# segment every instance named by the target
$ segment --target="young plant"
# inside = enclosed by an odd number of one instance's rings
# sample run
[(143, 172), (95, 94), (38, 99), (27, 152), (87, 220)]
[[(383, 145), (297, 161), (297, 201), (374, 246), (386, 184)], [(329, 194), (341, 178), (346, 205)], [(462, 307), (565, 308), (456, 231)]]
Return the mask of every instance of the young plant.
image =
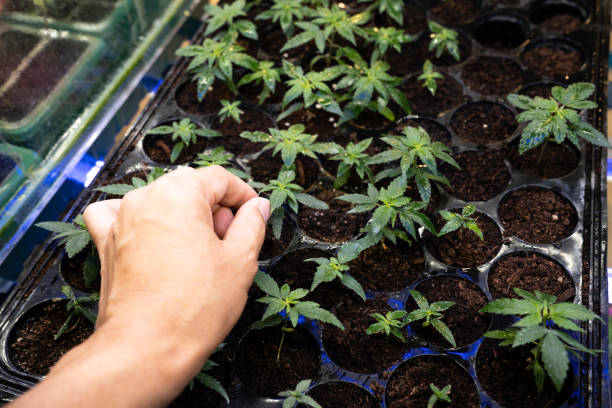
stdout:
[(374, 48), (372, 58), (376, 60), (380, 58), (385, 60), (385, 55), (388, 50), (392, 49), (399, 53), (402, 51), (402, 47), (405, 43), (414, 42), (415, 37), (404, 32), (404, 30), (393, 27), (375, 27), (366, 29), (367, 37), (368, 42), (373, 44)]
[(437, 181), (448, 185), (448, 180), (438, 170), (437, 161), (440, 160), (458, 168), (456, 161), (449, 155), (450, 149), (441, 142), (432, 142), (428, 134), (424, 129), (407, 126), (402, 131), (402, 136), (388, 135), (380, 138), (392, 148), (378, 154), (371, 159), (370, 164), (389, 163), (399, 160), (400, 167), (384, 170), (376, 175), (376, 181), (389, 177), (394, 177), (401, 174), (415, 181), (421, 197), (424, 202), (429, 202), (431, 195), (431, 181)]
[[(407, 231), (414, 241), (418, 238), (415, 224), (422, 226), (426, 229), (435, 234), (433, 224), (427, 216), (420, 212), (426, 205), (422, 202), (414, 202), (408, 197), (404, 196), (406, 189), (406, 177), (398, 177), (389, 184), (387, 188), (378, 189), (372, 184), (368, 184), (367, 195), (359, 194), (349, 194), (338, 197), (339, 200), (357, 204), (349, 213), (358, 213), (374, 211), (368, 224), (363, 230), (368, 234), (358, 242), (362, 249), (372, 246), (386, 238), (395, 244), (398, 238), (410, 243)], [(404, 230), (398, 229), (396, 225), (399, 221)]]
[(594, 85), (589, 83), (574, 83), (565, 88), (558, 86), (552, 87), (552, 97), (546, 99), (539, 97), (532, 98), (526, 95), (508, 94), (508, 101), (513, 105), (525, 111), (517, 115), (517, 120), (521, 122), (528, 122), (521, 135), (519, 146), (519, 153), (521, 154), (542, 144), (553, 142), (561, 144), (567, 139), (577, 147), (581, 138), (592, 144), (609, 148), (610, 146), (606, 138), (595, 128), (580, 118), (579, 110), (597, 108), (597, 104), (587, 99), (594, 93)]
[(424, 296), (419, 292), (415, 290), (408, 290), (417, 304), (418, 309), (411, 311), (406, 317), (407, 323), (411, 323), (425, 319), (425, 321), (421, 324), (425, 327), (432, 326), (439, 333), (454, 347), (456, 347), (456, 343), (453, 334), (446, 324), (441, 320), (443, 316), (442, 312), (446, 311), (455, 304), (455, 302), (449, 301), (443, 301), (435, 302), (430, 304)]
[(386, 313), (384, 316), (378, 312), (371, 315), (377, 322), (369, 326), (366, 332), (369, 336), (378, 333), (383, 333), (387, 336), (392, 335), (404, 343), (406, 343), (406, 339), (401, 330), (401, 329), (405, 327), (407, 323), (404, 318), (407, 313), (405, 310), (394, 310)]
[(338, 250), (337, 257), (323, 258), (311, 258), (304, 260), (307, 262), (315, 262), (318, 266), (313, 279), (312, 285), (310, 289), (311, 292), (315, 290), (317, 286), (324, 282), (331, 282), (335, 279), (339, 279), (342, 284), (349, 289), (355, 292), (362, 300), (366, 300), (365, 293), (360, 283), (354, 278), (347, 273), (350, 269), (349, 262), (358, 257), (360, 252), (355, 246), (349, 245), (344, 245)]
[(435, 50), (436, 59), (437, 58), (441, 57), (446, 50), (455, 60), (460, 61), (460, 54), (458, 40), (458, 33), (454, 30), (446, 28), (434, 21), (430, 21), (428, 24), (429, 29), (431, 32), (431, 39), (428, 50)]
[(437, 85), (436, 80), (439, 79), (444, 79), (444, 77), (441, 73), (434, 71), (432, 61), (426, 60), (423, 66), (423, 73), (418, 76), (417, 80), (424, 81), (422, 86), (426, 88), (432, 95), (435, 95), (437, 89)]
[(555, 296), (537, 291), (531, 293), (515, 287), (514, 292), (522, 299), (496, 299), (485, 306), (479, 311), (496, 314), (522, 316), (508, 329), (492, 331), (485, 333), (486, 337), (502, 340), (500, 346), (507, 346), (518, 347), (529, 344), (533, 346), (531, 350), (533, 357), (532, 364), (533, 374), (538, 392), (542, 392), (546, 375), (550, 378), (559, 393), (567, 376), (569, 365), (569, 352), (581, 358), (578, 353), (587, 353), (593, 355), (601, 351), (588, 348), (560, 329), (578, 332), (585, 332), (571, 320), (588, 321), (601, 318), (581, 305), (567, 302), (558, 302)]
[(206, 167), (216, 165), (222, 166), (231, 173), (240, 178), (244, 179), (248, 179), (251, 177), (243, 171), (232, 167), (233, 154), (226, 152), (222, 146), (218, 146), (211, 150), (198, 154), (198, 159), (193, 163), (198, 167)]
[(99, 301), (99, 294), (97, 293), (84, 297), (77, 298), (70, 286), (62, 286), (61, 291), (68, 299), (66, 307), (69, 314), (67, 318), (58, 331), (54, 336), (54, 340), (57, 340), (73, 327), (73, 323), (75, 325), (82, 316), (94, 325), (96, 324), (97, 314), (91, 311), (88, 307)]
[(91, 249), (84, 262), (82, 271), (86, 288), (89, 287), (95, 282), (99, 275), (100, 265), (98, 254), (90, 234), (86, 226), (82, 215), (80, 214), (74, 218), (72, 222), (41, 222), (36, 224), (36, 226), (56, 234), (52, 238), (60, 241), (59, 245), (64, 247), (68, 257), (72, 258), (89, 246)]
[[(189, 390), (192, 392), (195, 386), (195, 381), (197, 381), (206, 387), (214, 391), (223, 397), (225, 401), (229, 404), (229, 397), (226, 390), (220, 382), (207, 372), (220, 365), (209, 359), (206, 362), (199, 373), (190, 381), (189, 386)], [(220, 350), (225, 346), (222, 344), (214, 351), (216, 352)]]
[[(405, 5), (405, 0), (375, 0), (371, 6), (369, 6), (369, 9), (376, 9), (379, 14), (385, 14), (389, 17), (396, 21), (399, 25), (403, 25), (403, 13)], [(372, 2), (372, 0), (359, 0), (360, 3), (367, 2)]]
[(218, 114), (221, 123), (230, 118), (237, 122), (237, 123), (241, 123), (240, 116), (245, 112), (239, 108), (241, 101), (230, 102), (226, 100), (220, 100), (222, 107), (219, 111)]
[(246, 16), (246, 0), (238, 0), (231, 3), (220, 6), (212, 4), (207, 4), (204, 9), (208, 15), (207, 24), (205, 35), (208, 36), (216, 31), (225, 25), (228, 29), (217, 36), (221, 37), (227, 36), (230, 39), (235, 39), (240, 34), (250, 39), (254, 40), (258, 39), (257, 29), (254, 23), (246, 19), (239, 19), (237, 18)]
[(314, 10), (311, 9), (303, 4), (304, 0), (274, 0), (273, 5), (267, 10), (257, 15), (256, 19), (271, 19), (274, 24), (280, 24), (282, 31), (288, 38), (292, 36), (294, 28), (294, 21), (303, 21), (306, 17), (310, 17), (314, 15)]
[(281, 68), (274, 68), (274, 62), (270, 61), (255, 61), (251, 68), (250, 68), (252, 72), (243, 76), (237, 84), (238, 87), (251, 83), (253, 83), (258, 86), (262, 84), (262, 90), (258, 97), (258, 103), (262, 104), (269, 96), (275, 92), (276, 85), (281, 79)]
[(165, 172), (162, 168), (156, 167), (151, 167), (149, 172), (147, 174), (145, 179), (137, 177), (132, 177), (132, 184), (124, 184), (126, 183), (114, 184), (108, 185), (96, 188), (96, 191), (104, 192), (105, 193), (119, 196), (123, 196), (129, 192), (136, 189), (144, 187), (150, 184), (165, 174)]
[(301, 404), (303, 406), (308, 406), (312, 408), (322, 408), (314, 399), (306, 394), (307, 391), (312, 381), (308, 379), (299, 382), (294, 390), (281, 391), (278, 395), (284, 398), (282, 408), (294, 408), (297, 404)]
[(444, 387), (440, 389), (432, 383), (430, 383), (430, 387), (432, 394), (428, 401), (427, 408), (433, 408), (438, 401), (452, 402), (450, 397), (451, 389), (451, 385), (449, 384)]
[(258, 182), (254, 182), (249, 183), (253, 188), (258, 189), (260, 194), (269, 194), (271, 215), (269, 221), (272, 226), (273, 235), (276, 239), (280, 239), (282, 231), (283, 219), (285, 214), (284, 205), (288, 206), (295, 214), (298, 214), (299, 203), (315, 209), (329, 209), (328, 204), (302, 192), (303, 188), (293, 182), (296, 174), (292, 171), (282, 171), (279, 175), (277, 179), (271, 180), (268, 185)]
[(476, 218), (469, 217), (476, 212), (476, 207), (472, 203), (463, 208), (461, 214), (459, 214), (445, 210), (440, 210), (439, 213), (446, 222), (446, 223), (438, 233), (439, 236), (458, 230), (460, 228), (465, 228), (473, 231), (482, 241), (484, 238), (482, 232), (476, 222)]
[(339, 162), (334, 183), (334, 188), (338, 189), (346, 184), (350, 177), (353, 168), (358, 175), (362, 180), (367, 176), (370, 182), (374, 183), (374, 176), (369, 166), (370, 156), (365, 152), (369, 147), (372, 141), (372, 137), (356, 143), (350, 142), (344, 147), (337, 145), (333, 148), (338, 152), (328, 159)]
[(146, 134), (163, 135), (170, 134), (173, 142), (175, 142), (170, 155), (170, 162), (173, 163), (177, 160), (184, 148), (197, 141), (197, 137), (213, 138), (221, 136), (220, 133), (211, 129), (201, 129), (188, 118), (184, 118), (179, 121), (173, 122), (171, 126), (164, 125), (151, 129)]
[[(276, 362), (280, 363), (280, 357), (285, 335), (294, 331), (298, 324), (299, 316), (331, 324), (343, 330), (344, 327), (334, 314), (320, 307), (318, 303), (310, 301), (305, 301), (301, 300), (310, 292), (306, 289), (299, 288), (292, 291), (287, 283), (280, 288), (271, 276), (259, 270), (255, 277), (254, 282), (267, 296), (256, 300), (267, 305), (261, 320), (252, 325), (253, 328), (259, 329), (281, 325), (282, 334), (278, 348)], [(292, 327), (288, 327), (290, 323)]]

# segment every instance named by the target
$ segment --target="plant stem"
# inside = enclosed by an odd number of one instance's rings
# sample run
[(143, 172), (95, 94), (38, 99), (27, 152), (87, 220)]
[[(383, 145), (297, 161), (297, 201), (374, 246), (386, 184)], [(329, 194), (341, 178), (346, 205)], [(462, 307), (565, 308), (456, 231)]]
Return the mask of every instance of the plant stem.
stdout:
[(281, 338), (277, 352), (277, 356), (276, 360), (277, 366), (280, 362), (280, 358), (281, 350), (284, 342), (285, 334), (286, 336), (287, 319), (285, 319), (284, 322), (282, 329), (281, 327), (282, 334)]

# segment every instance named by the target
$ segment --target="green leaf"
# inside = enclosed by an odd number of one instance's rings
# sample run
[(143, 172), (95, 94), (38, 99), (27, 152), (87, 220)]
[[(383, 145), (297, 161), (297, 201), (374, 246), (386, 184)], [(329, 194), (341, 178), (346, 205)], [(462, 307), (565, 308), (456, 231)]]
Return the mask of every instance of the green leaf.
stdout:
[(434, 328), (455, 348), (456, 347), (456, 343), (453, 335), (451, 331), (445, 323), (438, 319), (434, 318), (435, 319), (431, 319), (431, 323)]
[(522, 315), (535, 313), (539, 313), (539, 308), (535, 305), (525, 300), (513, 299), (498, 299), (489, 303), (479, 310), (479, 312), (507, 315)]
[(542, 361), (546, 372), (551, 379), (557, 391), (560, 392), (566, 377), (569, 366), (569, 359), (567, 353), (563, 344), (554, 333), (548, 333), (544, 338), (542, 344)]
[(85, 260), (83, 266), (83, 273), (85, 285), (88, 288), (93, 285), (100, 275), (100, 268), (101, 270), (100, 261), (97, 252), (95, 253), (90, 253)]
[(298, 201), (302, 204), (308, 207), (316, 209), (324, 210), (329, 209), (329, 206), (324, 202), (314, 197), (307, 194), (302, 193), (298, 193), (294, 195)]
[(537, 325), (535, 326), (531, 326), (525, 327), (521, 329), (516, 333), (512, 347), (518, 347), (538, 340), (547, 334), (548, 330), (541, 326)]
[(344, 274), (341, 279), (341, 282), (344, 286), (353, 291), (364, 301), (366, 300), (365, 292), (364, 292), (363, 288), (359, 282), (354, 278), (348, 274)]
[(545, 380), (545, 372), (543, 368), (538, 360), (535, 360), (533, 364), (533, 372), (534, 378), (538, 392), (538, 393), (542, 393)]
[(591, 320), (595, 319), (602, 320), (599, 316), (586, 308), (582, 305), (566, 302), (561, 303), (557, 303), (549, 306), (550, 315), (553, 319), (557, 316), (561, 316), (569, 319), (573, 319), (583, 321)]
[(331, 324), (343, 330), (344, 330), (344, 326), (337, 318), (337, 317), (330, 312), (322, 308), (315, 302), (305, 301), (306, 302), (301, 302), (295, 305), (294, 308), (298, 313), (308, 318), (313, 320), (317, 320), (322, 322)]
[(211, 376), (205, 373), (201, 372), (196, 376), (197, 380), (205, 386), (211, 389), (216, 392), (223, 397), (227, 404), (229, 402), (229, 397), (225, 389), (221, 383), (217, 380)]
[(429, 310), (429, 304), (426, 298), (419, 292), (413, 289), (412, 288), (409, 292), (417, 304), (419, 308), (425, 310)]
[(278, 298), (280, 297), (280, 290), (277, 284), (272, 277), (263, 271), (259, 270), (256, 274), (255, 279), (254, 277), (254, 282), (262, 291), (270, 296)]

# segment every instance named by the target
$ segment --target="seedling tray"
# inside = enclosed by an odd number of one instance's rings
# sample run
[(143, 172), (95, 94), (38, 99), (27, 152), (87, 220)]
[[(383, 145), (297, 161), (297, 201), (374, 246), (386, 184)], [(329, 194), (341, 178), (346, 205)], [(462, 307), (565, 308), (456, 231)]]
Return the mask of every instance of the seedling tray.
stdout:
[[(475, 285), (487, 300), (492, 300), (489, 276), (499, 261), (510, 254), (535, 253), (560, 265), (570, 279), (574, 302), (583, 304), (602, 316), (603, 322), (592, 322), (584, 326), (586, 332), (576, 337), (584, 344), (603, 351), (596, 356), (586, 356), (584, 361), (572, 360), (572, 374), (563, 407), (606, 407), (610, 405), (607, 343), (607, 283), (605, 269), (607, 214), (605, 199), (605, 150), (584, 145), (575, 169), (564, 176), (552, 179), (531, 177), (522, 173), (506, 159), (503, 164), (510, 177), (498, 192), (482, 201), (474, 202), (482, 217), (488, 216), (502, 236), (499, 247), (489, 259), (474, 267), (458, 268), (444, 263), (428, 249), (426, 236), (417, 245), (423, 248), (423, 268), (410, 284), (383, 293), (371, 290), (367, 292), (369, 298), (386, 294), (392, 307), (398, 308), (410, 301), (408, 290), (438, 278), (449, 277)], [(502, 96), (472, 89), (465, 82), (464, 67), (484, 56), (506, 58), (520, 68), (522, 79), (513, 91), (544, 81), (560, 82), (589, 81), (596, 84), (595, 100), (601, 107), (606, 104), (607, 33), (603, 29), (609, 22), (609, 0), (577, 4), (585, 10), (586, 20), (582, 27), (564, 38), (551, 40), (550, 32), (538, 28), (529, 18), (531, 10), (525, 1), (509, 5), (497, 5), (484, 0), (479, 16), (456, 28), (468, 36), (471, 48), (470, 57), (446, 69), (443, 74), (460, 84), (464, 99), (435, 118), (412, 116), (400, 120), (427, 121), (446, 128), (455, 153), (484, 150), (480, 143), (470, 143), (459, 137), (452, 125), (454, 115), (473, 102), (501, 104), (514, 113)], [(62, 296), (59, 288), (66, 283), (61, 271), (66, 255), (50, 239), (29, 261), (16, 287), (0, 311), (0, 376), (8, 399), (20, 394), (39, 381), (40, 377), (27, 374), (13, 363), (8, 347), (16, 340), (13, 327), (37, 305)], [(146, 155), (143, 140), (148, 129), (177, 118), (188, 117), (205, 127), (213, 124), (214, 116), (183, 111), (176, 101), (176, 95), (190, 81), (185, 71), (188, 62), (183, 60), (168, 75), (163, 86), (121, 143), (117, 147), (91, 187), (83, 192), (65, 219), (71, 219), (89, 204), (105, 197), (93, 189), (152, 166), (160, 166)], [(423, 355), (442, 356), (458, 364), (474, 381), (481, 407), (500, 407), (484, 389), (477, 367), (478, 352), (484, 342), (482, 338), (458, 348), (450, 349), (424, 341), (410, 328), (408, 343), (399, 362), (378, 372), (366, 374), (351, 372), (336, 364), (324, 343), (321, 325), (306, 321), (302, 325), (317, 343), (320, 367), (314, 379), (316, 384), (340, 380), (356, 384), (381, 398), (397, 367), (411, 359)], [(553, 190), (575, 210), (575, 225), (567, 236), (549, 244), (530, 243), (506, 232), (501, 220), (500, 205), (510, 194), (526, 187)], [(583, 63), (575, 73), (566, 77), (556, 77), (536, 73), (522, 62), (521, 55), (540, 41), (550, 41), (576, 47), (584, 57)], [(341, 243), (328, 243), (309, 237), (299, 226), (299, 221), (293, 218), (289, 223), (297, 226), (287, 247), (270, 259), (260, 261), (261, 268), (273, 272), (282, 260), (294, 256), (295, 250), (316, 249), (332, 253)], [(231, 407), (280, 407), (281, 400), (260, 397), (247, 388), (233, 372), (230, 383)], [(482, 25), (494, 20), (494, 27), (500, 19), (515, 28), (518, 38), (510, 38), (515, 44), (510, 50), (496, 50), (475, 40), (488, 41), (494, 33), (482, 37)], [(249, 332), (237, 330), (228, 338), (229, 356), (237, 357)], [(439, 209), (462, 207), (467, 203), (440, 189)], [(353, 134), (377, 136), (385, 131), (364, 131), (347, 125), (339, 128), (335, 138)], [(270, 118), (277, 117), (278, 105), (255, 106), (244, 101), (244, 106)], [(256, 160), (261, 153), (244, 154), (236, 160), (236, 165), (249, 172), (251, 160)], [(330, 176), (317, 161), (317, 169), (315, 187), (329, 183)], [(602, 108), (587, 118), (598, 129), (605, 131)], [(509, 137), (497, 143), (497, 147), (517, 139), (522, 129), (518, 125)], [(486, 328), (504, 328), (508, 321), (495, 317)], [(198, 44), (203, 37), (202, 30), (193, 40)], [(405, 73), (405, 79), (413, 76), (415, 71)], [(383, 396), (381, 406), (388, 406)], [(431, 5), (419, 4), (426, 9)]]

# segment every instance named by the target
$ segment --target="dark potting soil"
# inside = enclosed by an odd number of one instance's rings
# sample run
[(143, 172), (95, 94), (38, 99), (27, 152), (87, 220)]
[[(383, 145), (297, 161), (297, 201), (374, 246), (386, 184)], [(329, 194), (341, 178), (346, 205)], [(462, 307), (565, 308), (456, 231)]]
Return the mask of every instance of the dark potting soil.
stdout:
[(577, 30), (585, 23), (579, 13), (572, 13), (567, 11), (557, 10), (550, 10), (542, 16), (543, 18), (534, 21), (538, 26), (539, 28), (550, 31), (557, 32), (563, 34), (567, 34)]
[(583, 57), (578, 50), (558, 47), (553, 45), (544, 44), (527, 49), (527, 50), (521, 54), (521, 60), (526, 66), (536, 74), (554, 77), (564, 77), (578, 72), (584, 63)]
[[(325, 383), (319, 384), (308, 391), (307, 394), (323, 407), (344, 408), (379, 408), (380, 406), (375, 397), (363, 388), (355, 384), (343, 381), (333, 381)], [(303, 404), (298, 404), (297, 408), (308, 408)]]
[[(388, 128), (393, 124), (389, 120), (377, 112), (372, 111), (368, 109), (364, 109), (357, 118), (349, 122), (350, 126), (358, 130), (365, 131), (375, 132), (376, 131), (383, 131)], [(397, 119), (408, 113), (394, 112)], [(389, 106), (392, 111), (393, 107)]]
[[(254, 81), (248, 84), (241, 87), (239, 91), (239, 94), (242, 99), (255, 104), (260, 104), (259, 97), (263, 88), (263, 84), (256, 85)], [(262, 102), (267, 105), (270, 104), (276, 104), (281, 103), (288, 88), (284, 81), (282, 82), (276, 83), (274, 93), (272, 93)]]
[(289, 220), (285, 217), (283, 220), (283, 224), (280, 241), (274, 237), (271, 226), (267, 228), (264, 242), (259, 255), (259, 260), (268, 260), (282, 253), (289, 245), (295, 233), (296, 228), (294, 222)]
[(485, 94), (501, 95), (509, 93), (518, 89), (523, 83), (523, 74), (521, 68), (513, 61), (507, 58), (494, 57), (488, 56), (481, 56), (474, 61), (468, 64), (463, 68), (462, 77), (466, 84), (471, 90)]
[[(481, 265), (494, 258), (498, 252), (502, 245), (502, 235), (500, 230), (496, 223), (488, 216), (481, 212), (476, 212), (473, 217), (476, 218), (476, 222), (483, 234), (484, 240), (480, 240), (473, 231), (462, 228), (450, 233), (444, 235), (438, 238), (427, 231), (424, 232), (424, 238), (426, 247), (431, 254), (437, 259), (451, 266), (458, 267), (476, 267)], [(445, 223), (441, 216), (438, 215), (433, 219), (436, 231), (439, 231)], [(458, 213), (461, 211), (458, 209), (452, 211)]]
[(576, 227), (578, 220), (576, 210), (568, 200), (553, 190), (533, 186), (519, 189), (511, 192), (504, 197), (499, 205), (498, 212), (506, 234), (515, 236), (528, 242), (546, 244), (557, 242), (571, 235)]
[[(255, 58), (259, 57), (258, 56), (259, 44), (258, 40), (255, 40), (243, 37), (238, 37), (236, 43), (244, 49), (243, 52)], [(262, 30), (258, 28), (258, 35), (261, 39)]]
[(314, 378), (320, 368), (320, 350), (314, 338), (308, 333), (302, 329), (298, 329), (291, 333), (286, 334), (281, 351), (279, 364), (276, 361), (278, 348), (281, 337), (281, 331), (279, 326), (262, 330), (252, 330), (239, 345), (234, 365), (235, 374), (247, 388), (259, 396), (277, 398), (279, 392), (295, 388), (300, 380)]
[(498, 346), (499, 340), (485, 339), (479, 348), (476, 358), (476, 373), (485, 392), (503, 407), (546, 408), (554, 408), (559, 406), (568, 398), (571, 387), (571, 381), (567, 381), (561, 394), (557, 393), (548, 377), (546, 378), (542, 395), (538, 394), (533, 377), (533, 370), (531, 366), (533, 356), (530, 351), (531, 345), (514, 348), (507, 346)]
[(430, 387), (432, 383), (441, 389), (446, 385), (451, 384), (451, 403), (439, 402), (440, 406), (462, 408), (479, 408), (480, 400), (476, 386), (471, 376), (459, 365), (447, 357), (428, 355), (422, 355), (410, 359), (396, 369), (390, 379), (385, 396), (387, 407), (391, 408), (420, 407), (426, 407), (432, 392)]
[(318, 135), (317, 140), (319, 142), (325, 142), (331, 140), (336, 133), (338, 127), (337, 123), (338, 117), (322, 109), (310, 108), (297, 111), (278, 122), (279, 129), (287, 129), (291, 126), (297, 124), (301, 124), (305, 126), (304, 132), (308, 134), (314, 134)]
[(488, 277), (488, 284), (491, 295), (494, 299), (505, 298), (520, 298), (514, 293), (513, 288), (520, 288), (532, 292), (536, 290), (554, 295), (562, 302), (571, 302), (576, 294), (572, 279), (561, 265), (552, 259), (533, 252), (519, 252), (505, 255), (492, 267)]
[(197, 86), (195, 82), (187, 81), (178, 88), (175, 96), (175, 100), (178, 106), (184, 111), (191, 114), (198, 114), (202, 115), (211, 114), (216, 114), (222, 107), (220, 100), (234, 101), (235, 97), (231, 90), (223, 83), (218, 81), (211, 86), (207, 92), (202, 102), (198, 102)]
[(444, 79), (437, 81), (437, 89), (434, 96), (423, 86), (423, 81), (417, 81), (416, 77), (412, 77), (400, 87), (410, 103), (413, 113), (435, 118), (440, 114), (466, 101), (466, 98), (463, 94), (463, 88), (454, 78), (447, 74)]
[(305, 234), (317, 240), (328, 242), (339, 242), (348, 240), (357, 236), (370, 218), (368, 213), (361, 213), (351, 214), (347, 213), (355, 206), (352, 204), (335, 198), (345, 194), (340, 191), (327, 189), (320, 185), (310, 194), (325, 202), (329, 205), (329, 209), (325, 210), (310, 208), (304, 205), (301, 206), (298, 216), (298, 224)]
[(412, 118), (400, 121), (392, 130), (393, 135), (400, 135), (403, 129), (408, 126), (415, 127), (421, 127), (426, 130), (432, 142), (439, 142), (445, 144), (447, 147), (452, 148), (452, 138), (450, 133), (446, 127), (440, 123), (428, 118)]
[(67, 352), (87, 339), (93, 332), (93, 327), (89, 321), (82, 317), (75, 321), (74, 325), (58, 340), (54, 340), (54, 336), (64, 323), (68, 315), (65, 301), (51, 301), (35, 308), (27, 314), (25, 319), (17, 323), (9, 341), (9, 356), (12, 362), (26, 373), (42, 376), (47, 374), (52, 366)]
[(260, 143), (252, 142), (239, 136), (243, 131), (260, 131), (268, 133), (269, 129), (274, 127), (274, 123), (267, 115), (262, 112), (250, 109), (243, 109), (244, 113), (240, 116), (240, 124), (231, 118), (227, 118), (222, 123), (217, 117), (210, 128), (219, 132), (224, 136), (210, 140), (215, 144), (223, 146), (226, 150), (240, 156), (255, 153), (265, 147), (265, 143)]
[(520, 94), (530, 96), (528, 97), (534, 98), (537, 96), (544, 98), (549, 98), (553, 95), (551, 91), (553, 86), (559, 85), (563, 85), (551, 82), (545, 82), (543, 83), (535, 84), (527, 87), (519, 92)]
[[(429, 60), (436, 66), (448, 66), (455, 65), (467, 59), (471, 55), (472, 47), (470, 38), (461, 31), (458, 36), (460, 60), (458, 61), (445, 50), (439, 58), (436, 57), (436, 51), (428, 49), (431, 39), (431, 33), (427, 31), (419, 37), (415, 45), (416, 49), (417, 57), (420, 62), (419, 69), (420, 70), (424, 61)], [(439, 1), (445, 8), (452, 1), (450, 0), (446, 1)], [(464, 0), (452, 0), (455, 4), (459, 2), (464, 2)]]
[(264, 36), (261, 42), (262, 49), (267, 55), (270, 60), (279, 60), (283, 59), (296, 60), (307, 64), (309, 55), (313, 53), (316, 49), (312, 41), (281, 53), (280, 51), (284, 46), (287, 41), (287, 38), (280, 28), (273, 30)]
[(345, 327), (344, 332), (337, 327), (326, 324), (323, 328), (322, 337), (324, 347), (328, 354), (329, 358), (342, 368), (358, 373), (373, 373), (382, 371), (387, 369), (400, 360), (406, 349), (406, 345), (394, 337), (381, 334), (367, 335), (366, 330), (376, 320), (370, 316), (374, 313), (385, 314), (393, 309), (388, 305), (386, 296), (364, 302), (360, 299), (349, 300), (336, 308), (334, 312)]
[[(267, 150), (255, 159), (250, 160), (248, 164), (251, 170), (251, 175), (255, 181), (266, 183), (273, 179), (277, 178), (281, 169), (283, 164), (280, 152), (276, 155), (272, 157), (272, 150)], [(294, 182), (307, 189), (313, 185), (319, 179), (319, 167), (316, 161), (307, 157), (300, 157), (295, 160), (296, 172), (296, 177)]]
[(512, 136), (518, 125), (514, 117), (514, 113), (508, 108), (502, 105), (491, 102), (484, 101), (464, 105), (457, 110), (452, 116), (450, 124), (457, 136), (464, 140), (478, 144), (494, 144), (505, 140)]
[(61, 261), (61, 272), (62, 276), (68, 285), (82, 292), (89, 293), (99, 292), (100, 288), (100, 277), (88, 288), (85, 283), (83, 272), (83, 265), (91, 252), (89, 246), (86, 249), (77, 254), (73, 258), (69, 258), (67, 254), (64, 254)]
[(446, 176), (451, 185), (441, 185), (451, 195), (464, 201), (472, 202), (477, 201), (486, 201), (493, 198), (504, 191), (507, 187), (511, 179), (510, 172), (504, 163), (505, 153), (503, 150), (490, 149), (479, 151), (467, 151), (456, 153), (453, 156), (460, 168), (460, 170), (446, 163), (440, 166), (440, 171)]
[(579, 155), (573, 148), (566, 144), (546, 143), (528, 151), (520, 155), (518, 149), (518, 143), (511, 143), (508, 148), (508, 159), (511, 164), (525, 174), (535, 177), (546, 179), (556, 178), (564, 176), (574, 171), (577, 167), (579, 163)]
[(0, 101), (0, 118), (13, 122), (23, 119), (40, 103), (49, 95), (84, 52), (87, 47), (87, 43), (68, 39), (54, 39), (43, 50), (34, 57), (15, 83), (4, 94)]
[(386, 248), (379, 244), (371, 247), (364, 251), (355, 259), (349, 263), (351, 275), (357, 279), (365, 290), (384, 291), (398, 291), (406, 288), (415, 282), (425, 270), (425, 254), (419, 244), (415, 243), (411, 245), (401, 240), (395, 245), (391, 242), (385, 242)]
[(480, 1), (476, 0), (440, 0), (430, 9), (435, 21), (444, 24), (454, 24), (452, 25), (467, 23), (472, 21), (480, 14)]
[(377, 25), (385, 27), (392, 26), (403, 29), (406, 32), (410, 34), (417, 34), (427, 28), (427, 18), (425, 12), (419, 7), (410, 3), (404, 2), (403, 13), (403, 25), (401, 25), (393, 19), (389, 17), (386, 13), (382, 15), (378, 13), (375, 18)]
[(175, 144), (181, 140), (172, 141), (172, 135), (168, 134), (163, 135), (153, 134), (147, 134), (143, 141), (143, 149), (145, 153), (149, 158), (157, 163), (165, 165), (176, 165), (188, 163), (197, 159), (197, 155), (205, 150), (209, 143), (209, 139), (202, 137), (197, 137), (196, 142), (184, 147), (181, 153), (174, 163), (169, 162), (172, 150)]
[(386, 60), (390, 66), (390, 73), (397, 76), (404, 76), (411, 73), (421, 72), (422, 66), (422, 62), (420, 61), (420, 57), (417, 53), (416, 44), (413, 43), (403, 44), (400, 53), (394, 49), (387, 50), (386, 55)]
[(248, 291), (248, 296), (246, 304), (238, 321), (234, 326), (232, 330), (224, 342), (231, 346), (235, 346), (249, 330), (251, 325), (261, 319), (265, 310), (266, 305), (256, 300), (265, 296), (265, 293), (258, 288), (254, 283)]
[[(452, 301), (456, 304), (444, 312), (442, 320), (450, 329), (455, 339), (457, 347), (467, 346), (480, 338), (487, 330), (491, 321), (490, 315), (477, 312), (487, 304), (487, 298), (477, 285), (465, 279), (456, 277), (444, 276), (429, 279), (418, 285), (415, 289), (421, 293), (430, 303), (442, 301)], [(410, 326), (419, 337), (442, 348), (451, 348), (452, 344), (442, 337), (432, 326), (423, 328), (422, 321), (412, 322)], [(406, 307), (407, 312), (419, 308), (412, 298), (409, 298)]]
[(521, 24), (521, 20), (517, 20), (511, 15), (498, 14), (483, 18), (475, 24), (474, 33), (475, 40), (487, 47), (499, 50), (510, 50), (518, 47), (527, 40), (528, 32), (527, 24)]
[(33, 34), (10, 30), (0, 33), (0, 59), (4, 62), (0, 67), (0, 83), (4, 84), (22, 61), (26, 57), (39, 41), (39, 37)]

